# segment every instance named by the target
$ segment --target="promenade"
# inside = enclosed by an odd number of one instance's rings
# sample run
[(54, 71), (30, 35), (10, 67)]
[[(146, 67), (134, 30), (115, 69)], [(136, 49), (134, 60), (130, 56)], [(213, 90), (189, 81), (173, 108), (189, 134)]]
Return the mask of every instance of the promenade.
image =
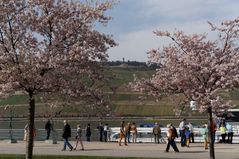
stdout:
[[(169, 153), (164, 152), (166, 144), (142, 143), (133, 144), (131, 143), (127, 146), (118, 146), (118, 143), (114, 142), (105, 143), (103, 142), (84, 142), (85, 149), (84, 151), (80, 150), (70, 151), (69, 150), (65, 151), (61, 151), (63, 146), (63, 142), (61, 141), (56, 144), (52, 144), (46, 143), (42, 141), (36, 141), (34, 145), (34, 154), (49, 155), (61, 155), (84, 156), (120, 156), (135, 157), (158, 158), (162, 158), (193, 159), (209, 159), (209, 150), (204, 150), (202, 143), (192, 143), (189, 148), (187, 147), (181, 147), (177, 144), (180, 152), (175, 154), (171, 148)], [(215, 144), (216, 159), (239, 159), (239, 144)], [(0, 154), (25, 154), (25, 143), (21, 141), (17, 143), (13, 144), (7, 143), (3, 141), (0, 141)], [(73, 146), (76, 142), (71, 142)]]

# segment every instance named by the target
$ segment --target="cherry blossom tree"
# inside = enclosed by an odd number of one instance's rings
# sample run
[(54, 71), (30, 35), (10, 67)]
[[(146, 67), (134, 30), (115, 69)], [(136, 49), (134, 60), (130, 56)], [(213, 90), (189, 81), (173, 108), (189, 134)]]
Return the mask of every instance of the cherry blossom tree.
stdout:
[[(224, 91), (236, 88), (238, 88), (239, 76), (239, 49), (236, 43), (239, 37), (239, 17), (234, 20), (225, 21), (218, 27), (208, 22), (214, 32), (216, 30), (219, 36), (217, 40), (208, 40), (207, 34), (196, 34), (188, 35), (181, 31), (175, 31), (174, 33), (170, 33), (167, 31), (155, 31), (156, 36), (170, 38), (173, 42), (160, 49), (152, 49), (149, 53), (149, 63), (156, 63), (159, 67), (150, 79), (135, 80), (131, 85), (135, 90), (143, 92), (153, 96), (159, 98), (165, 95), (176, 94), (182, 94), (187, 103), (192, 100), (197, 102), (197, 108), (200, 112), (207, 111), (209, 116), (209, 129), (211, 127), (212, 121), (212, 112), (218, 113), (216, 112), (225, 111), (232, 106), (226, 101), (223, 102), (219, 95), (219, 91)], [(215, 158), (214, 149), (214, 143), (210, 141), (210, 158)], [(211, 128), (208, 133), (212, 138)]]
[(26, 158), (32, 158), (33, 144), (34, 112), (35, 114), (35, 95), (42, 93), (46, 93), (50, 95), (57, 93), (59, 97), (67, 96), (86, 99), (94, 100), (97, 105), (103, 102), (99, 93), (100, 89), (97, 85), (97, 81), (101, 81), (105, 78), (102, 73), (103, 69), (103, 65), (107, 60), (108, 56), (106, 52), (109, 47), (116, 46), (112, 36), (101, 33), (95, 29), (96, 25), (101, 24), (106, 25), (111, 18), (105, 15), (106, 11), (112, 8), (115, 3), (113, 0), (99, 1), (84, 0), (80, 1), (54, 0), (2, 0), (0, 3), (0, 89), (1, 95), (6, 95), (19, 90), (29, 95), (29, 137), (26, 146)]

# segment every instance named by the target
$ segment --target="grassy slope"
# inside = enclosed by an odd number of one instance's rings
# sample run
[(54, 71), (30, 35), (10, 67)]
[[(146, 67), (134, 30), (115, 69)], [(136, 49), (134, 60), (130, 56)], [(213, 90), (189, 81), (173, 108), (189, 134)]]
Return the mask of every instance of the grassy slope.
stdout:
[[(118, 88), (116, 95), (110, 95), (111, 102), (116, 116), (157, 116), (170, 115), (174, 115), (172, 99), (164, 98), (160, 101), (156, 103), (154, 99), (148, 99), (145, 101), (139, 100), (139, 94), (133, 93), (126, 89), (126, 85), (133, 80), (134, 74), (138, 77), (149, 77), (153, 74), (153, 70), (147, 70), (140, 68), (123, 68), (117, 67), (115, 68), (111, 68), (106, 71), (106, 75), (112, 74), (116, 78), (112, 80), (111, 79), (110, 84)], [(28, 111), (28, 97), (23, 95), (17, 95), (9, 98), (0, 100), (0, 116), (5, 116), (9, 114), (9, 110), (4, 110), (4, 106), (8, 104), (9, 105), (14, 105), (13, 111), (13, 115), (17, 115), (19, 116), (23, 115), (27, 115)], [(48, 105), (44, 104), (40, 102), (39, 97), (36, 97), (36, 115), (50, 114), (51, 110)], [(226, 93), (222, 93), (222, 96), (227, 99), (231, 99), (235, 105), (239, 105), (239, 91), (234, 91)], [(63, 114), (79, 114), (82, 112), (81, 107), (77, 106), (68, 107), (63, 109)], [(60, 110), (62, 108), (55, 108)], [(106, 92), (110, 91), (106, 89)]]

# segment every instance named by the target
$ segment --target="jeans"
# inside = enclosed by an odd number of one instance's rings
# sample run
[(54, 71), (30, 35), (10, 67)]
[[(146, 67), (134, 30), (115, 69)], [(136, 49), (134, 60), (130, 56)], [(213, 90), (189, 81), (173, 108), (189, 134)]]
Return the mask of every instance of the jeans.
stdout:
[(190, 139), (191, 141), (189, 142), (194, 143), (194, 133), (190, 133)]
[(185, 130), (179, 130), (181, 139), (181, 145), (182, 147), (186, 145), (186, 141)]
[(104, 131), (104, 141), (107, 142), (107, 131)]
[(228, 143), (231, 143), (232, 145), (233, 136), (233, 132), (229, 132), (228, 135)]
[(130, 131), (126, 133), (127, 142), (130, 143)]
[(47, 130), (47, 133), (46, 140), (48, 140), (50, 136), (51, 130)]
[(69, 143), (68, 138), (64, 138), (64, 145), (63, 150), (66, 150), (66, 146), (68, 146), (70, 149), (71, 151), (73, 148), (73, 146)]

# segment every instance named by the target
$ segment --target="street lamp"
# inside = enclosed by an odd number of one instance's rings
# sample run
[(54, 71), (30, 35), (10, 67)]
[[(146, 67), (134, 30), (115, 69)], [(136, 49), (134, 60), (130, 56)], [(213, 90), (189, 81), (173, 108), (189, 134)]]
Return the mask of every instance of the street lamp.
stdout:
[(12, 143), (16, 143), (18, 141), (14, 139), (13, 138), (13, 134), (12, 125), (12, 121), (13, 111), (12, 106), (8, 106), (8, 105), (4, 108), (5, 110), (9, 109), (10, 115), (9, 130), (9, 135), (10, 141), (8, 142)]

